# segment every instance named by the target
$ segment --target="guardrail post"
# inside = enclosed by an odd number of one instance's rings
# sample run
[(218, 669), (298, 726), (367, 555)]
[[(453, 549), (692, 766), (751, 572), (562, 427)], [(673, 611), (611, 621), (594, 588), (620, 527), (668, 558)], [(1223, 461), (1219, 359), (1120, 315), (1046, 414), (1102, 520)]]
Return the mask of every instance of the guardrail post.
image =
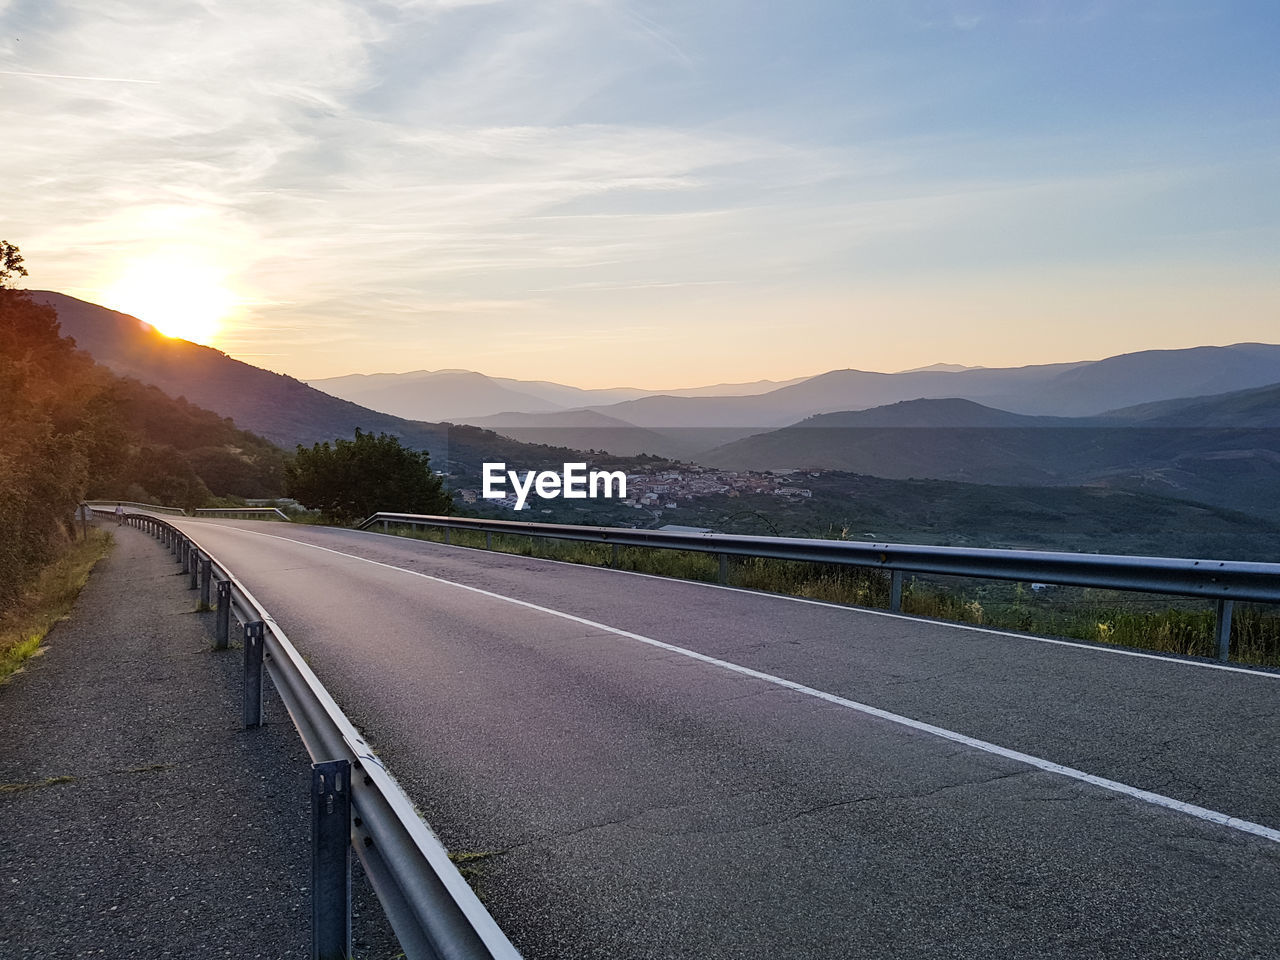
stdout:
[(447, 546), (451, 544), (451, 535), (452, 529), (448, 526), (444, 526), (444, 542)]
[(198, 573), (201, 560), (201, 556), (199, 550), (193, 546), (189, 552), (188, 563), (190, 578), (189, 589), (196, 589), (198, 585)]
[(614, 542), (611, 546), (611, 556), (609, 566), (614, 569), (618, 568), (620, 561), (620, 545)]
[(351, 955), (351, 808), (350, 761), (343, 759), (312, 764), (311, 808), (312, 812), (312, 960), (347, 960)]
[(901, 612), (901, 608), (903, 581), (902, 570), (893, 569), (890, 574), (890, 586), (889, 609), (894, 612)]
[(1219, 598), (1216, 604), (1216, 636), (1218, 651), (1218, 659), (1227, 662), (1230, 658), (1230, 641), (1233, 610), (1233, 600)]
[(229, 627), (231, 607), (231, 582), (227, 580), (218, 580), (217, 585), (217, 604), (215, 618), (215, 649), (224, 650), (229, 647)]
[(389, 527), (388, 522), (385, 518), (381, 522), (382, 529), (384, 533), (388, 532)]
[(719, 583), (723, 585), (728, 585), (728, 555), (724, 553), (718, 554), (719, 560)]
[(262, 726), (263, 662), (265, 623), (259, 620), (247, 622), (244, 626), (244, 683), (243, 716), (245, 729)]
[(200, 561), (200, 578), (199, 611), (206, 611), (210, 609), (210, 591), (212, 575), (212, 562), (210, 558), (204, 556)]
[(486, 531), (485, 536), (485, 546), (487, 550), (492, 550), (492, 531)]

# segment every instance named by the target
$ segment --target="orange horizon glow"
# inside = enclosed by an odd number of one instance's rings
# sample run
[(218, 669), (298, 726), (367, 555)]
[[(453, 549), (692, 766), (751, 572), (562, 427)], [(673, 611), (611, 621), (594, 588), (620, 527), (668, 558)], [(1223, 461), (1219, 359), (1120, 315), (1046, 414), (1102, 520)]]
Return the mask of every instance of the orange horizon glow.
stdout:
[(143, 258), (129, 262), (114, 282), (102, 294), (103, 305), (137, 317), (168, 337), (211, 346), (224, 330), (240, 299), (226, 286), (222, 272), (193, 254), (173, 251), (162, 251)]

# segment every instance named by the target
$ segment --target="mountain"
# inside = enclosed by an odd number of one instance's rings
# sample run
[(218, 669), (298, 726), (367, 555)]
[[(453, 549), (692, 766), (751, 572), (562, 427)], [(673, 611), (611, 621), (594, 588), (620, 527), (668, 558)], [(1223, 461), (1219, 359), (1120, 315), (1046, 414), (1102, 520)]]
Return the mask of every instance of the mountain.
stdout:
[[(0, 513), (7, 522), (46, 511), (45, 521), (64, 517), (81, 497), (145, 500), (189, 507), (206, 505), (212, 496), (265, 497), (283, 493), (284, 453), (263, 438), (237, 428), (233, 422), (130, 377), (122, 377), (94, 359), (61, 330), (54, 311), (20, 291), (0, 288)], [(37, 521), (35, 527), (6, 526), (6, 538), (48, 537), (49, 523)]]
[(1264, 387), (1209, 396), (1186, 397), (1173, 400), (1159, 401), (1108, 412), (1104, 417), (1111, 420), (1142, 424), (1149, 426), (1238, 429), (1261, 428), (1280, 428), (1280, 383)]
[(239, 361), (214, 348), (164, 336), (137, 318), (52, 291), (31, 291), (33, 299), (56, 309), (63, 333), (74, 338), (78, 346), (110, 369), (233, 419), (238, 427), (254, 432), (287, 449), (353, 435), (356, 429), (395, 435), (411, 448), (429, 450), (438, 469), (451, 465), (476, 473), (482, 461), (493, 459), (536, 465), (573, 452), (531, 447), (475, 427), (413, 421), (371, 410), (315, 389), (298, 380)]
[(479, 424), (482, 419), (503, 413), (535, 413), (605, 406), (657, 395), (688, 397), (757, 395), (799, 382), (762, 380), (742, 383), (726, 383), (667, 391), (655, 391), (629, 387), (588, 389), (547, 381), (532, 381), (487, 376), (471, 370), (423, 370), (397, 374), (351, 375), (307, 381), (311, 386), (330, 394), (382, 412), (413, 419), (442, 420)]
[[(507, 378), (493, 377), (492, 381), (517, 392), (535, 397), (554, 405), (559, 410), (574, 409), (597, 404), (610, 404), (637, 398), (652, 392), (638, 388), (626, 387), (589, 389), (548, 381), (531, 381)], [(529, 408), (512, 408), (502, 412), (533, 412)]]
[(534, 412), (562, 409), (559, 405), (531, 394), (519, 392), (476, 372), (460, 370), (418, 371), (406, 374), (353, 375), (330, 379), (309, 381), (309, 385), (324, 392), (375, 410), (408, 419), (459, 422), (472, 422), (476, 419), (511, 410)]
[(906, 429), (929, 428), (991, 428), (1075, 426), (1094, 422), (1059, 418), (1029, 416), (988, 407), (973, 401), (957, 398), (931, 399), (905, 401), (860, 411), (848, 411), (814, 416), (794, 426), (809, 428), (887, 428)]
[[(872, 409), (816, 415), (782, 429), (754, 435), (707, 452), (699, 458), (702, 464), (730, 469), (771, 470), (798, 469), (833, 469), (888, 478), (934, 478), (986, 484), (1060, 485), (1078, 470), (1080, 457), (1109, 462), (1115, 439), (1100, 447), (1097, 432), (1082, 442), (1079, 427), (1093, 423), (1015, 414), (959, 398), (908, 400)], [(1064, 465), (1062, 450), (1071, 451)]]
[[(926, 478), (1001, 485), (1102, 485), (1154, 493), (1275, 516), (1280, 515), (1280, 410), (1279, 384), (1263, 389), (1187, 401), (1167, 402), (1091, 418), (1034, 417), (996, 409), (961, 399), (909, 401), (870, 410), (818, 415), (783, 429), (761, 433), (720, 447), (698, 458), (706, 465), (729, 469), (835, 469), (888, 478)], [(1250, 414), (1243, 426), (1220, 427), (1243, 409)]]
[(962, 398), (1007, 411), (1031, 415), (1088, 417), (1133, 404), (1263, 386), (1280, 381), (1280, 345), (1239, 344), (1231, 346), (1149, 351), (1092, 361), (1007, 368), (975, 368), (959, 371), (924, 371), (889, 374), (849, 369), (831, 371), (764, 394), (738, 397), (647, 397), (592, 409), (647, 429), (710, 427), (782, 427), (816, 414), (867, 409), (907, 400)]
[(931, 372), (959, 372), (972, 369), (985, 369), (981, 366), (971, 366), (959, 364), (943, 363), (937, 363), (929, 365), (913, 368), (897, 372), (902, 373)]
[(723, 383), (700, 387), (671, 390), (647, 391), (648, 395), (664, 395), (682, 397), (725, 396), (753, 396), (771, 392), (774, 390), (804, 382), (810, 377), (800, 377), (782, 381), (762, 380), (738, 383)]
[(722, 383), (705, 386), (667, 390), (652, 390), (629, 387), (587, 389), (546, 381), (532, 381), (491, 378), (496, 382), (553, 402), (564, 408), (576, 408), (617, 403), (649, 396), (664, 395), (690, 397), (703, 396), (746, 396), (766, 393), (778, 388), (800, 382), (806, 377), (782, 381), (763, 380), (735, 383)]
[(568, 447), (580, 450), (605, 450), (617, 456), (633, 456), (645, 453), (667, 457), (682, 457), (698, 451), (660, 434), (590, 410), (575, 410), (550, 413), (505, 413), (472, 421), (474, 425), (487, 428), (508, 437), (525, 442)]
[[(1263, 386), (1280, 380), (1280, 345), (1238, 344), (1230, 346), (1146, 351), (1098, 360), (999, 368), (939, 364), (894, 374), (845, 368), (794, 381), (723, 384), (657, 393), (629, 388), (586, 390), (550, 382), (491, 378), (469, 371), (433, 371), (346, 377), (312, 381), (314, 386), (374, 408), (403, 415), (493, 425), (489, 418), (510, 413), (552, 413), (567, 409), (586, 409), (608, 418), (614, 431), (632, 426), (665, 436), (665, 455), (695, 456), (742, 435), (788, 426), (813, 415), (869, 409), (917, 399), (966, 399), (992, 408), (1026, 415), (1083, 417), (1142, 403)], [(557, 422), (525, 421), (511, 427), (559, 429)], [(619, 435), (611, 442), (624, 446), (630, 443)]]
[(1107, 410), (1157, 401), (1217, 394), (1280, 383), (1280, 346), (1257, 343), (1241, 343), (1223, 347), (1207, 346), (1178, 350), (1153, 350), (1114, 356), (1063, 372), (1034, 392), (1016, 394), (1016, 403), (994, 404), (1025, 413), (1077, 416), (1097, 415)]

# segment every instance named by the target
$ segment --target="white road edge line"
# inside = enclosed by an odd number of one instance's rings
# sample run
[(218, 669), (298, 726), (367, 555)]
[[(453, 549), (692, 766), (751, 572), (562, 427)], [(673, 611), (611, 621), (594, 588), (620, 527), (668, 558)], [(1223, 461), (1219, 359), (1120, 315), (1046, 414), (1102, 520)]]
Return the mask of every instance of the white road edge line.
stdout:
[(301, 545), (468, 591), (597, 629), (761, 681), (984, 752), (1091, 785), (1280, 844), (1280, 831), (1269, 827), (1112, 780), (898, 714), (682, 647), (536, 604), (483, 589), (302, 541), (238, 528), (231, 528), (242, 532)]
[[(1001, 637), (1067, 647), (1095, 653), (1125, 656), (1196, 668), (1247, 674), (1280, 681), (1280, 673), (1207, 661), (1184, 659), (1171, 655), (1144, 652), (1063, 639), (1039, 636), (882, 610), (856, 607), (812, 599), (680, 578), (580, 564), (569, 561), (493, 551), (504, 556), (550, 563), (703, 588), (719, 590), (843, 611), (850, 614), (874, 616), (935, 625), (948, 628)], [(478, 549), (457, 544), (447, 544), (369, 530), (345, 530), (341, 532), (356, 533), (473, 552)]]

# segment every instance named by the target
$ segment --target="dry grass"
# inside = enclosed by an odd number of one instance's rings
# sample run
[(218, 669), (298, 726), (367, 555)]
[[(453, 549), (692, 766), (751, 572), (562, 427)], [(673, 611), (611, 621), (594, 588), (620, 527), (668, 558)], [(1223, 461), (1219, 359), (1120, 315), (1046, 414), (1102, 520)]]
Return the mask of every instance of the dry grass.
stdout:
[[(1073, 592), (1071, 603), (1038, 600), (1021, 585), (942, 584), (906, 576), (902, 605), (903, 613), (1043, 635), (1072, 638), (1148, 649), (1167, 653), (1216, 657), (1213, 609), (1186, 607), (1186, 601), (1156, 596), (1137, 597), (1110, 591)], [(888, 572), (880, 569), (733, 556), (729, 562), (729, 584), (738, 587), (871, 608), (886, 608), (889, 600)], [(1233, 623), (1231, 653), (1233, 661), (1280, 667), (1280, 614), (1247, 605), (1237, 605)], [(720, 569), (716, 555), (683, 551), (623, 547), (616, 557), (617, 569), (709, 582), (717, 582)], [(495, 533), (491, 545), (495, 551), (607, 567), (613, 558), (610, 546)], [(444, 542), (442, 529), (401, 527), (388, 532), (417, 539)], [(450, 536), (454, 545), (484, 549), (484, 533), (454, 529)]]
[(111, 535), (104, 530), (90, 530), (89, 539), (76, 541), (66, 546), (62, 552), (42, 570), (13, 608), (0, 621), (0, 683), (20, 670), (26, 659), (37, 654), (49, 630), (69, 612), (95, 564), (106, 554), (112, 543)]

